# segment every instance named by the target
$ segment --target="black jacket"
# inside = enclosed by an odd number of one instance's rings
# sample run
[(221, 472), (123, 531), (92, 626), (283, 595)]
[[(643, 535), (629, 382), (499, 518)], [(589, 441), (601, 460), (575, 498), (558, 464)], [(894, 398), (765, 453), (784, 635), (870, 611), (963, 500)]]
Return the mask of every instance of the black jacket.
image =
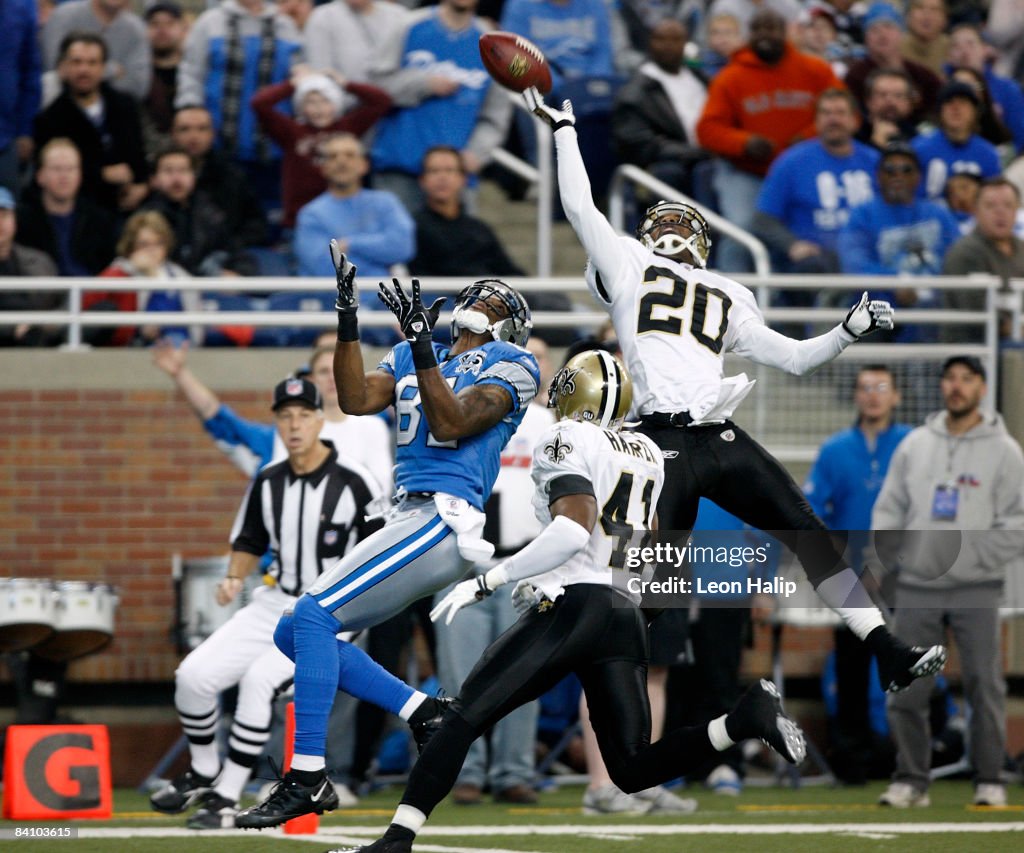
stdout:
[(613, 136), (617, 155), (621, 161), (645, 168), (653, 163), (669, 160), (693, 161), (709, 157), (708, 152), (688, 138), (668, 95), (658, 81), (638, 70), (619, 91), (615, 100), (612, 119)]
[(214, 268), (224, 267), (242, 275), (255, 275), (257, 271), (255, 260), (244, 251), (245, 247), (236, 228), (220, 202), (203, 190), (197, 190), (187, 204), (179, 205), (158, 191), (153, 193), (140, 205), (140, 210), (154, 210), (160, 212), (168, 221), (175, 235), (175, 248), (171, 258), (194, 276), (213, 275), (213, 267), (203, 265), (212, 256)]
[[(115, 246), (119, 231), (114, 216), (108, 211), (86, 198), (79, 196), (74, 207), (74, 216), (70, 244), (70, 255), (92, 275), (97, 274), (108, 266), (115, 256)], [(38, 191), (31, 191), (24, 194), (17, 211), (17, 239), (20, 244), (42, 251), (59, 264), (60, 260), (55, 232), (49, 216), (43, 207)]]
[(79, 149), (82, 161), (82, 179), (81, 194), (112, 211), (117, 211), (117, 187), (102, 180), (102, 168), (123, 162), (131, 168), (134, 183), (144, 183), (147, 178), (143, 139), (138, 108), (133, 98), (115, 90), (104, 82), (100, 88), (105, 107), (103, 124), (98, 128), (77, 105), (66, 90), (34, 119), (34, 142), (37, 153), (49, 141), (58, 137), (69, 137)]
[(453, 221), (427, 208), (423, 208), (415, 216), (417, 253), (409, 265), (411, 274), (427, 276), (521, 276), (525, 273), (510, 259), (494, 233), (486, 223), (462, 212)]
[(216, 199), (227, 219), (227, 226), (240, 246), (249, 247), (266, 245), (268, 237), (268, 224), (263, 208), (244, 171), (219, 150), (211, 150), (205, 157), (197, 177), (197, 190), (205, 192), (210, 198)]

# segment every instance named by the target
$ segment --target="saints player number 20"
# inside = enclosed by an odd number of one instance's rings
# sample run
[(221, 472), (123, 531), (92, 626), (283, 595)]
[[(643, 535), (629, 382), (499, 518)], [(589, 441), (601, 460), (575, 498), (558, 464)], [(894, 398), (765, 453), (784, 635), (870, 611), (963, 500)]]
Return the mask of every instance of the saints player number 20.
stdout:
[(645, 292), (640, 301), (636, 334), (659, 332), (674, 335), (682, 335), (684, 324), (695, 340), (716, 354), (721, 352), (732, 300), (722, 291), (699, 282), (693, 285), (666, 268), (653, 266), (645, 271), (644, 284), (663, 288), (671, 286), (671, 290), (662, 289)]

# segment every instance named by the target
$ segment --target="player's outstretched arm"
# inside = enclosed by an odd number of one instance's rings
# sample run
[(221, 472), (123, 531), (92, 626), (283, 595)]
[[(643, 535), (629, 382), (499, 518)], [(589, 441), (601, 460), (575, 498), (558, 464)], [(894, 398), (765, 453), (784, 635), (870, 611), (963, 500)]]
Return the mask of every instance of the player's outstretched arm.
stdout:
[(573, 494), (560, 497), (549, 507), (553, 520), (533, 542), (478, 577), (460, 583), (434, 607), (430, 614), (431, 620), (436, 622), (447, 614), (446, 624), (451, 624), (458, 610), (482, 600), (505, 584), (539, 575), (561, 566), (586, 546), (597, 520), (597, 505), (593, 494)]
[(795, 375), (807, 375), (838, 356), (844, 349), (857, 340), (879, 329), (890, 330), (894, 327), (894, 311), (889, 303), (881, 300), (869, 300), (865, 291), (858, 303), (851, 308), (844, 321), (825, 334), (802, 341), (798, 341), (773, 331), (760, 322), (747, 322), (739, 328), (735, 342), (730, 350), (757, 363), (775, 367)]
[(606, 280), (613, 279), (619, 262), (618, 235), (594, 203), (591, 186), (579, 148), (572, 105), (569, 100), (564, 100), (560, 111), (544, 103), (544, 98), (534, 86), (522, 92), (528, 108), (553, 130), (554, 134), (560, 199), (568, 219), (584, 248)]
[(347, 414), (354, 415), (374, 414), (383, 410), (393, 402), (395, 382), (394, 378), (381, 371), (367, 373), (364, 368), (358, 329), (357, 313), (359, 300), (355, 277), (358, 268), (348, 260), (336, 240), (331, 239), (329, 248), (336, 272), (337, 292), (336, 309), (338, 317), (338, 340), (334, 354), (333, 369), (340, 409)]

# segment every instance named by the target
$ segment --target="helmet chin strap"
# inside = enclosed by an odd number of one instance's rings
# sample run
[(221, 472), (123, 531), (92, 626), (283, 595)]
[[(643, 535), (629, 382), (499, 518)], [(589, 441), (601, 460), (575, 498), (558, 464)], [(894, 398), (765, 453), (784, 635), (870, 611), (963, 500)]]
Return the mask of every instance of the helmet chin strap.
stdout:
[(695, 266), (704, 268), (706, 264), (697, 248), (696, 241), (697, 235), (692, 234), (684, 238), (677, 234), (668, 233), (662, 235), (652, 245), (652, 251), (657, 254), (669, 257), (673, 257), (685, 250), (689, 252)]

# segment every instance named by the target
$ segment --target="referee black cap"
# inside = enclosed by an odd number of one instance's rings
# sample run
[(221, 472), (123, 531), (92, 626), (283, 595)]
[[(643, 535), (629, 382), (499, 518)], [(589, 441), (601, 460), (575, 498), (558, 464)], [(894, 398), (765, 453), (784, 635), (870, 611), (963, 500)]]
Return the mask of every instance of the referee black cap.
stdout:
[(987, 377), (986, 370), (981, 360), (977, 356), (963, 355), (955, 355), (946, 359), (942, 366), (941, 374), (943, 377), (951, 366), (958, 365), (962, 365), (972, 372), (980, 376), (983, 381), (987, 381)]
[(274, 412), (284, 405), (295, 402), (302, 404), (310, 408), (319, 410), (323, 408), (322, 398), (318, 387), (308, 380), (303, 378), (289, 377), (277, 384), (274, 390), (272, 409)]

